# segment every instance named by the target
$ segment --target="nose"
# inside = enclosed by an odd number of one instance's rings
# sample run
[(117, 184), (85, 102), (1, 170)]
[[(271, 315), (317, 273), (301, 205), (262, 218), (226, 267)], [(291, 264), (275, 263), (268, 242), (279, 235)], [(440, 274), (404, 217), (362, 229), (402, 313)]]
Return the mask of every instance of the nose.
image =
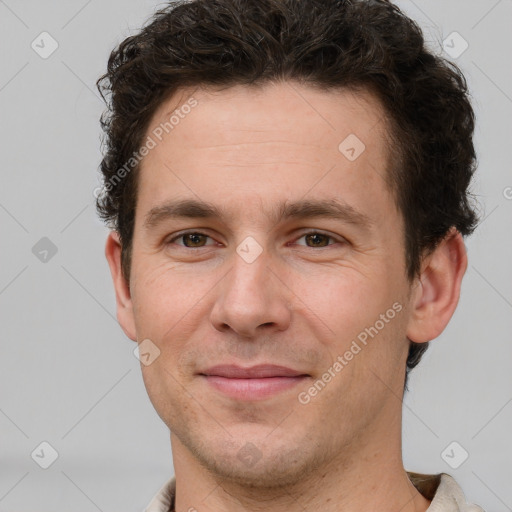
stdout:
[(272, 331), (283, 331), (287, 329), (291, 320), (290, 303), (289, 299), (290, 291), (283, 283), (284, 279), (277, 269), (273, 270), (271, 256), (264, 250), (255, 261), (247, 262), (237, 252), (232, 255), (232, 267), (219, 284), (216, 301), (212, 309), (210, 319), (214, 327), (221, 332), (225, 332), (231, 329), (240, 337), (255, 338), (263, 334), (268, 334)]

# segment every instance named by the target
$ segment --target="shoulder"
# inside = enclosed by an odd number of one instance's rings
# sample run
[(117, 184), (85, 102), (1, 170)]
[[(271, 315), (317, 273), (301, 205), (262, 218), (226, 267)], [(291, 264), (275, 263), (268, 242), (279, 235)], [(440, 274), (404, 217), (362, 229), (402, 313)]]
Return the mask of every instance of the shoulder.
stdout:
[(418, 491), (426, 498), (432, 502), (427, 512), (485, 512), (482, 508), (473, 504), (467, 503), (463, 492), (460, 486), (451, 475), (444, 473), (430, 475), (408, 472), (409, 478)]
[(145, 512), (174, 512), (174, 507), (175, 491), (176, 483), (174, 475), (172, 478), (167, 481), (164, 485), (153, 498), (144, 511)]

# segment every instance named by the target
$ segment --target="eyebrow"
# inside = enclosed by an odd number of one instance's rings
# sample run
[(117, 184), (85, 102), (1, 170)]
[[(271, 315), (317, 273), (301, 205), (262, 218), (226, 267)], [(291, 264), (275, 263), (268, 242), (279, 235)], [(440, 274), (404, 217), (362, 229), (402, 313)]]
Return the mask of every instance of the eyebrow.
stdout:
[[(373, 225), (373, 221), (365, 214), (357, 210), (350, 205), (340, 200), (334, 199), (325, 199), (323, 200), (300, 200), (293, 202), (282, 202), (268, 214), (268, 218), (275, 224), (289, 219), (330, 218), (343, 221), (368, 231)], [(211, 203), (192, 199), (183, 199), (170, 202), (154, 207), (145, 215), (144, 228), (149, 231), (163, 222), (174, 219), (182, 218), (195, 219), (226, 219), (226, 214), (224, 209)]]

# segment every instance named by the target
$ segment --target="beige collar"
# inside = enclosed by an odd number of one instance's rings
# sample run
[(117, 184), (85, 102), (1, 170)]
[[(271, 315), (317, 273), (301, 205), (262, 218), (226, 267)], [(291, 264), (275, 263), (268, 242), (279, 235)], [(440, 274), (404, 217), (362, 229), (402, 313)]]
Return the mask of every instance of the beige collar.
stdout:
[[(426, 512), (485, 512), (478, 506), (467, 503), (461, 488), (451, 476), (445, 473), (430, 475), (408, 472), (408, 476), (413, 484), (420, 493), (432, 503)], [(174, 512), (174, 507), (176, 483), (175, 477), (172, 477), (161, 489), (153, 499), (145, 510), (145, 512)]]

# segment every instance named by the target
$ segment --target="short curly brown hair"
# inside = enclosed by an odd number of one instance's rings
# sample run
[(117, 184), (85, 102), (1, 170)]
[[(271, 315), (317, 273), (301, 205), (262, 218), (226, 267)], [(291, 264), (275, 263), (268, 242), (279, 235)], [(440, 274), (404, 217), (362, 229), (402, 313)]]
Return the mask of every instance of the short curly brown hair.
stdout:
[[(477, 218), (468, 189), (477, 163), (473, 143), (474, 116), (465, 80), (458, 67), (427, 50), (420, 28), (389, 1), (380, 0), (179, 0), (158, 11), (139, 33), (125, 39), (110, 55), (107, 72), (96, 83), (108, 107), (101, 117), (105, 151), (100, 167), (105, 190), (97, 198), (98, 215), (121, 235), (123, 274), (129, 283), (131, 252), (137, 192), (137, 162), (119, 177), (122, 169), (141, 145), (152, 116), (164, 100), (181, 88), (191, 86), (259, 85), (278, 80), (292, 80), (326, 90), (339, 88), (366, 89), (377, 95), (388, 114), (392, 140), (399, 154), (386, 177), (405, 222), (405, 248), (408, 276), (411, 280), (418, 274), (422, 256), (435, 248), (453, 226), (464, 235), (470, 234), (476, 226)], [(416, 366), (429, 343), (411, 343), (407, 363), (406, 384), (409, 370)]]

